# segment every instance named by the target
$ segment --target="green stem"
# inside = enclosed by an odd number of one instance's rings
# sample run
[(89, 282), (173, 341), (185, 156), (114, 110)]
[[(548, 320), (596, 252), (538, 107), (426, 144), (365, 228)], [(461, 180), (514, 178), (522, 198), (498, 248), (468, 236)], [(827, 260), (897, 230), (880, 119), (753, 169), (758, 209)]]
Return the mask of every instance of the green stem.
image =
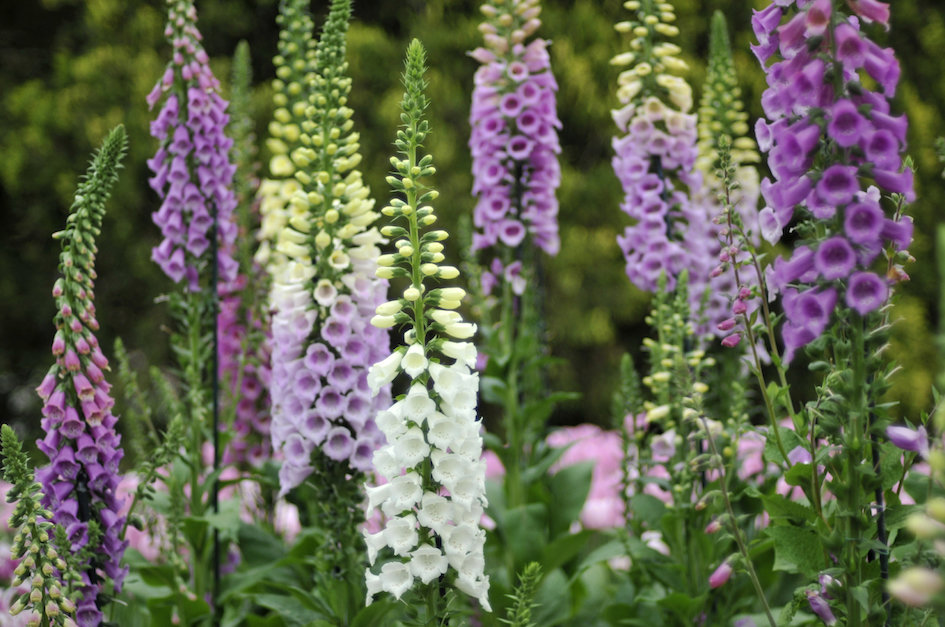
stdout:
[(847, 460), (847, 475), (846, 479), (847, 501), (845, 561), (846, 579), (845, 585), (847, 612), (847, 624), (851, 627), (858, 627), (861, 623), (861, 608), (854, 592), (861, 585), (863, 578), (860, 550), (861, 537), (860, 510), (860, 493), (861, 487), (857, 472), (864, 459), (863, 452), (869, 440), (864, 437), (864, 416), (866, 409), (864, 400), (866, 388), (865, 340), (862, 319), (858, 324), (851, 325), (852, 335), (851, 357), (853, 374), (853, 381), (849, 430), (846, 435), (845, 449)]
[(778, 627), (772, 614), (763, 589), (754, 567), (742, 531), (738, 526), (735, 512), (731, 502), (727, 486), (727, 473), (720, 454), (711, 433), (707, 419), (703, 413), (701, 417), (713, 457), (719, 460), (720, 490), (727, 513), (730, 530), (736, 542), (739, 551), (743, 558), (755, 591), (762, 604), (767, 619), (772, 627)]

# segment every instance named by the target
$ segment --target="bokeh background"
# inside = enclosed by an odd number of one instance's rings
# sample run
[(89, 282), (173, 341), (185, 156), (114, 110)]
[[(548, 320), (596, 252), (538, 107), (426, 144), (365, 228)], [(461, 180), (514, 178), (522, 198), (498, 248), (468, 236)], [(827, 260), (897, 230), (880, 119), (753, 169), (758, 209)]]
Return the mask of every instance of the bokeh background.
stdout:
[[(33, 390), (50, 364), (54, 309), (50, 291), (57, 274), (58, 245), (49, 235), (63, 226), (73, 191), (93, 149), (112, 125), (125, 123), (131, 144), (123, 175), (110, 203), (99, 243), (97, 305), (102, 345), (111, 358), (114, 337), (121, 336), (137, 364), (169, 365), (165, 306), (155, 300), (171, 286), (149, 257), (160, 236), (149, 215), (160, 205), (147, 184), (146, 164), (156, 147), (148, 133), (149, 113), (144, 98), (163, 71), (169, 52), (163, 37), (163, 0), (7, 0), (0, 4), (0, 420), (35, 434), (41, 405)], [(562, 251), (544, 265), (549, 340), (554, 355), (561, 358), (550, 375), (554, 388), (581, 392), (582, 399), (559, 407), (552, 419), (556, 424), (608, 423), (620, 356), (627, 351), (638, 355), (649, 298), (629, 285), (615, 237), (630, 220), (619, 210), (621, 191), (610, 165), (616, 71), (608, 59), (627, 48), (612, 26), (627, 15), (618, 0), (545, 0), (540, 35), (552, 41), (550, 52), (560, 91), (562, 185), (559, 191)], [(475, 61), (464, 54), (480, 44), (478, 3), (465, 0), (356, 0), (348, 42), (354, 118), (361, 135), (364, 175), (382, 206), (388, 194), (384, 181), (398, 117), (402, 55), (409, 38), (419, 37), (429, 50), (432, 138), (428, 145), (437, 160), (438, 214), (450, 230), (472, 211), (468, 115)], [(931, 387), (939, 372), (940, 278), (935, 259), (935, 235), (945, 201), (945, 183), (932, 145), (945, 132), (945, 8), (940, 0), (894, 1), (891, 31), (870, 30), (881, 44), (894, 46), (904, 73), (894, 107), (910, 116), (909, 150), (917, 169), (918, 200), (910, 209), (916, 223), (911, 279), (897, 295), (892, 355), (902, 366), (891, 392), (904, 416), (915, 417), (932, 403)], [(263, 138), (272, 109), (270, 84), (277, 39), (277, 0), (197, 0), (199, 24), (215, 72), (228, 94), (231, 56), (240, 39), (249, 41), (254, 73), (254, 114), (258, 137)], [(676, 0), (681, 45), (690, 67), (688, 77), (698, 97), (705, 71), (709, 16), (722, 9), (729, 21), (744, 98), (753, 119), (759, 116), (764, 77), (749, 49), (751, 9), (766, 6), (766, 0)], [(328, 0), (312, 0), (318, 29), (327, 11)], [(803, 383), (803, 367), (794, 374)]]

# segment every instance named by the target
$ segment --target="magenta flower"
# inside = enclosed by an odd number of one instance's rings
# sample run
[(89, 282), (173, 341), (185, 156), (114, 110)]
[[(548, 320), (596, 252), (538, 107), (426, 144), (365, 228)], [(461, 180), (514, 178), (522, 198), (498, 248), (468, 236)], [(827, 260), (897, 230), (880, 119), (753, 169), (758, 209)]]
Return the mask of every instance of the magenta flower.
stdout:
[(888, 296), (888, 285), (883, 279), (871, 272), (858, 272), (851, 276), (846, 294), (846, 301), (847, 305), (862, 315), (866, 314), (879, 308), (886, 300)]

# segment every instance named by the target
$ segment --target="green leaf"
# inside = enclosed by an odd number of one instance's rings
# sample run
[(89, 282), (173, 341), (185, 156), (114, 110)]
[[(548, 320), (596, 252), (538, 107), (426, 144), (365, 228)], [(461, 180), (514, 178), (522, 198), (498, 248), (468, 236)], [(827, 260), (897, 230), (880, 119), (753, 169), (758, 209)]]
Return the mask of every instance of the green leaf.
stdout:
[(551, 449), (542, 456), (537, 463), (527, 468), (522, 472), (521, 479), (524, 484), (529, 484), (541, 480), (548, 471), (551, 466), (562, 457), (570, 445), (558, 448)]
[(810, 464), (804, 463), (799, 463), (792, 466), (783, 476), (787, 484), (793, 486), (809, 486), (811, 482), (812, 468)]
[(551, 532), (552, 536), (556, 536), (560, 533), (568, 531), (572, 523), (578, 520), (591, 486), (591, 482), (594, 465), (594, 461), (585, 461), (574, 465), (563, 468), (549, 478), (549, 486), (552, 498), (550, 514)]
[(540, 503), (530, 503), (507, 510), (505, 515), (506, 525), (504, 529), (507, 547), (515, 559), (516, 564), (525, 564), (529, 562), (539, 560), (541, 548), (548, 542), (548, 512), (546, 506)]
[(203, 547), (207, 541), (207, 535), (209, 528), (209, 523), (204, 517), (188, 516), (182, 519), (182, 528), (183, 534), (189, 544), (193, 547)]
[(210, 512), (204, 517), (210, 527), (219, 531), (221, 540), (234, 541), (238, 539), (241, 526), (244, 524), (240, 518), (240, 503), (236, 500), (230, 500), (224, 501), (219, 504), (219, 512)]
[(773, 569), (788, 572), (800, 573), (810, 577), (814, 577), (827, 566), (822, 542), (820, 537), (813, 529), (783, 525), (768, 527), (764, 533), (774, 541), (775, 560)]
[(813, 509), (800, 503), (788, 499), (778, 494), (766, 495), (761, 497), (764, 505), (764, 509), (772, 519), (788, 519), (795, 522), (802, 522), (814, 520), (816, 514)]
[(641, 522), (653, 528), (657, 527), (666, 510), (666, 505), (659, 499), (649, 494), (639, 493), (630, 498), (630, 508), (633, 519)]
[(497, 377), (489, 376), (484, 376), (480, 378), (480, 391), (482, 400), (488, 403), (504, 406), (507, 387), (505, 381)]
[(317, 620), (327, 618), (322, 615), (308, 608), (297, 599), (290, 596), (274, 594), (261, 594), (253, 596), (254, 601), (261, 606), (273, 610), (283, 618), (288, 625), (303, 627)]
[(255, 525), (241, 523), (238, 532), (238, 540), (243, 561), (250, 566), (258, 566), (267, 565), (283, 557), (286, 553), (283, 541)]
[[(806, 448), (806, 443), (793, 429), (778, 426), (778, 431), (786, 454), (790, 454), (792, 450), (799, 446)], [(777, 440), (770, 430), (766, 437), (766, 442), (763, 457), (765, 461), (772, 462), (778, 464), (784, 464), (785, 462), (777, 445)]]
[(888, 531), (899, 529), (904, 527), (907, 520), (912, 514), (923, 511), (922, 507), (918, 505), (891, 505), (886, 507), (885, 516), (885, 526)]
[(579, 573), (595, 564), (617, 557), (621, 557), (626, 555), (626, 550), (622, 542), (618, 540), (613, 540), (596, 548), (581, 561), (576, 572)]
[(586, 547), (589, 538), (593, 536), (594, 532), (587, 530), (582, 530), (574, 534), (566, 532), (555, 538), (551, 543), (544, 547), (541, 563), (543, 572), (549, 572), (562, 566), (578, 554)]
[(694, 598), (682, 593), (677, 592), (668, 595), (658, 601), (659, 605), (680, 620), (682, 624), (694, 624), (694, 619), (702, 608), (705, 602), (704, 596), (699, 596)]
[(533, 614), (533, 622), (544, 627), (551, 627), (569, 619), (571, 615), (570, 609), (571, 601), (571, 592), (568, 579), (560, 568), (545, 575), (535, 597), (536, 608)]
[(362, 609), (356, 614), (349, 627), (374, 627), (378, 625), (389, 624), (389, 621), (383, 620), (386, 615), (395, 608), (395, 604), (392, 600), (384, 598), (374, 601), (371, 605)]

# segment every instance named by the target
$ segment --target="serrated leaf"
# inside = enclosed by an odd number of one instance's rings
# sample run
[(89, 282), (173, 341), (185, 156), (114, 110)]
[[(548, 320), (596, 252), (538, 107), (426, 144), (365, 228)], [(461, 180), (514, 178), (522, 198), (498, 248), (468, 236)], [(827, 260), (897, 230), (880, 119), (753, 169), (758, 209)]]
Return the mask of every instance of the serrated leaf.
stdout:
[(768, 527), (764, 533), (773, 540), (775, 555), (774, 570), (800, 573), (813, 578), (827, 566), (822, 542), (820, 537), (814, 529), (784, 525)]
[(767, 512), (772, 519), (782, 518), (798, 522), (810, 521), (815, 519), (816, 514), (812, 508), (777, 494), (762, 496), (765, 511)]

